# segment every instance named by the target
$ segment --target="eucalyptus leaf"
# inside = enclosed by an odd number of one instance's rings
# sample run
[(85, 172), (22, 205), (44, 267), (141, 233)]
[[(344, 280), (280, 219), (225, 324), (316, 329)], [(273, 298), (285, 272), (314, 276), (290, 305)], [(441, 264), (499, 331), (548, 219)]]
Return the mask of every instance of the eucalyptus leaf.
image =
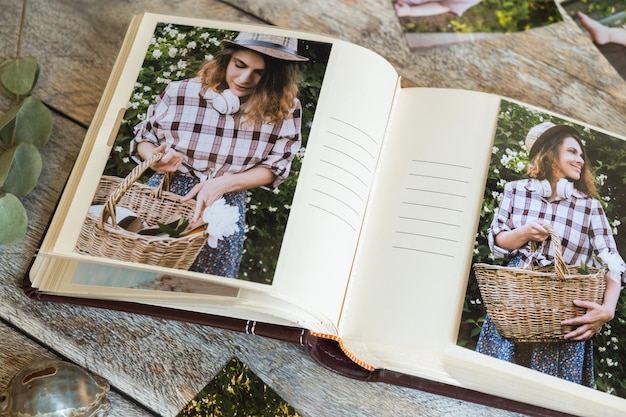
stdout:
[(0, 155), (0, 187), (6, 192), (11, 193), (19, 197), (27, 195), (36, 185), (42, 169), (42, 160), (40, 152), (34, 145), (27, 143), (20, 143), (9, 149)]
[(9, 110), (6, 114), (0, 117), (0, 139), (6, 144), (30, 143), (41, 149), (45, 144), (49, 138), (52, 130), (52, 118), (50, 110), (38, 99), (34, 96), (28, 96), (23, 102)]
[(36, 59), (31, 56), (5, 61), (0, 67), (0, 83), (6, 91), (18, 96), (26, 96), (31, 92), (37, 81), (39, 73), (39, 66)]
[(10, 109), (5, 113), (0, 116), (0, 140), (8, 147), (12, 146), (13, 132), (14, 122), (17, 115), (21, 107), (21, 104), (15, 106)]
[(0, 194), (0, 244), (13, 244), (19, 241), (26, 234), (28, 222), (26, 210), (18, 198), (14, 195), (6, 193), (8, 194)]

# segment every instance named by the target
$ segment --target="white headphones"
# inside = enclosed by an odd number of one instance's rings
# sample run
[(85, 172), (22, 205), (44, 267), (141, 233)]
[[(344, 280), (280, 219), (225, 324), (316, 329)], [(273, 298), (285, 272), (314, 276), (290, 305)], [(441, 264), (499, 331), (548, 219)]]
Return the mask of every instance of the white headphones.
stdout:
[(207, 89), (207, 91), (204, 95), (204, 98), (212, 103), (213, 108), (221, 114), (229, 115), (238, 112), (240, 108), (240, 101), (238, 97), (232, 93), (229, 89), (225, 89), (222, 93), (217, 93), (211, 89)]
[[(560, 178), (556, 185), (557, 200), (562, 200), (569, 199), (573, 194), (574, 190), (574, 186), (573, 182), (565, 178)], [(535, 184), (535, 188), (539, 188), (539, 191), (542, 197), (550, 197), (552, 194), (552, 189), (550, 184), (548, 180), (542, 180), (532, 179)]]

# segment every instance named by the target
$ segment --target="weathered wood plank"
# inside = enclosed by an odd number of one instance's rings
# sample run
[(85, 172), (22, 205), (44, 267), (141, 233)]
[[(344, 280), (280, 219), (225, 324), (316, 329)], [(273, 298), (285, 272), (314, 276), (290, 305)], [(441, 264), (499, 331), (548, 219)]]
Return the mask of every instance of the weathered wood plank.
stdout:
[[(497, 93), (545, 107), (615, 131), (624, 132), (624, 83), (603, 63), (587, 39), (569, 23), (477, 43), (412, 54), (405, 45), (395, 16), (385, 0), (338, 0), (295, 3), (287, 0), (227, 1), (189, 0), (174, 2), (156, 1), (30, 0), (23, 53), (37, 56), (43, 68), (36, 94), (57, 111), (52, 138), (44, 150), (44, 173), (37, 189), (25, 200), (31, 221), (28, 238), (14, 247), (0, 246), (0, 318), (26, 331), (74, 362), (107, 378), (114, 386), (163, 416), (172, 416), (208, 382), (232, 356), (237, 356), (304, 415), (465, 415), (508, 416), (512, 414), (399, 387), (356, 382), (334, 374), (320, 367), (298, 346), (217, 329), (97, 309), (28, 300), (18, 286), (41, 237), (97, 105), (132, 14), (149, 11), (219, 19), (269, 23), (334, 35), (373, 49), (394, 63), (409, 85), (466, 88)], [(0, 27), (0, 60), (12, 55), (21, 1), (3, 0), (3, 23)], [(0, 346), (0, 352), (11, 358), (14, 354)]]
[[(409, 50), (390, 2), (371, 0), (360, 2), (331, 0), (299, 3), (297, 9), (289, 0), (243, 0), (219, 2), (192, 1), (175, 3), (139, 1), (100, 4), (94, 0), (45, 2), (41, 0), (30, 0), (23, 53), (37, 55), (37, 51), (47, 51), (39, 58), (43, 69), (38, 93), (46, 103), (85, 125), (91, 120), (131, 16), (146, 10), (155, 12), (249, 22), (266, 22), (286, 27), (329, 34), (361, 45), (376, 51), (393, 63), (409, 85), (429, 87), (464, 88), (498, 94), (551, 110), (620, 133), (626, 133), (626, 121), (623, 115), (626, 110), (626, 84), (602, 56), (584, 33), (567, 17), (565, 22), (516, 34), (511, 34), (488, 40), (413, 53)], [(13, 6), (6, 9), (8, 24), (1, 29), (0, 58), (7, 49), (13, 53), (15, 41), (11, 36), (15, 31), (20, 10), (19, 0), (10, 0)]]
[[(146, 11), (184, 16), (197, 16), (220, 20), (235, 20), (245, 22), (260, 22), (252, 16), (220, 2), (195, 0), (169, 2), (164, 0), (152, 1), (148, 0), (130, 1), (64, 0), (51, 2), (44, 0), (29, 0), (22, 51), (22, 56), (32, 55), (37, 58), (42, 69), (36, 92), (41, 100), (51, 107), (86, 126), (92, 119), (132, 16)], [(5, 0), (2, 7), (3, 23), (0, 27), (0, 60), (15, 55), (16, 36), (22, 2), (18, 0)]]
[[(58, 357), (19, 332), (15, 329), (1, 322), (0, 323), (0, 392), (7, 392), (7, 387), (12, 378), (24, 367), (39, 360), (49, 359), (52, 360), (65, 360), (64, 358)], [(154, 416), (155, 414), (138, 406), (133, 402), (113, 390), (106, 395), (111, 404), (111, 408), (109, 413), (109, 417), (133, 417)]]
[(290, 0), (228, 0), (225, 1), (277, 25), (333, 35), (371, 49), (388, 59), (405, 79), (405, 86), (412, 86), (468, 89), (497, 94), (550, 110), (626, 136), (626, 83), (600, 53), (583, 31), (566, 15), (563, 23), (471, 43), (467, 43), (413, 53), (407, 46), (390, 1), (383, 0), (299, 2), (296, 8)]

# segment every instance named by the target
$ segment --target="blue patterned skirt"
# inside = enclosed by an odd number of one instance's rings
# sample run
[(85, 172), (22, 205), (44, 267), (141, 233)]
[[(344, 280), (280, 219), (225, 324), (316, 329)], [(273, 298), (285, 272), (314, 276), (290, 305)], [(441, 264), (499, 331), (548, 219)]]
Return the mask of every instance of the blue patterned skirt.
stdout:
[(476, 351), (493, 357), (520, 365), (573, 382), (590, 387), (595, 387), (593, 357), (593, 346), (591, 340), (576, 342), (542, 343), (544, 342), (517, 343), (502, 337), (497, 331), (494, 324), (487, 315), (480, 334)]
[[(483, 324), (477, 345), (476, 351), (493, 357), (527, 367), (531, 369), (589, 387), (595, 387), (592, 340), (578, 342), (570, 341), (552, 343), (546, 342), (531, 342), (517, 343), (503, 337), (499, 334), (493, 322), (487, 313), (486, 319)], [(515, 257), (507, 266), (517, 266)]]
[[(223, 197), (227, 204), (238, 207), (240, 216), (237, 224), (239, 228), (238, 232), (219, 241), (216, 248), (209, 247), (208, 244), (204, 245), (193, 264), (188, 270), (231, 278), (237, 278), (243, 252), (246, 221), (245, 217), (246, 205), (246, 191), (238, 191), (225, 194)], [(172, 176), (169, 191), (179, 195), (185, 195), (200, 181), (195, 178), (176, 173)], [(163, 174), (156, 173), (148, 180), (146, 184), (153, 187), (157, 186), (161, 183)]]

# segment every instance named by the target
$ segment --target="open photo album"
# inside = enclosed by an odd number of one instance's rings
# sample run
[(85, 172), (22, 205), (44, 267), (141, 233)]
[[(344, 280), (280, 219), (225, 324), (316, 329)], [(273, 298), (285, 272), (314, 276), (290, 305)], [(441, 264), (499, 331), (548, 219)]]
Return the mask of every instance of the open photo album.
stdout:
[[(425, 88), (400, 88), (400, 77), (390, 63), (372, 51), (335, 38), (266, 26), (231, 23), (146, 13), (133, 19), (90, 128), (26, 280), (25, 292), (34, 299), (98, 306), (227, 328), (303, 344), (320, 364), (350, 377), (405, 385), (533, 415), (621, 416), (626, 409), (623, 387), (616, 383), (621, 348), (611, 339), (623, 328), (621, 288), (624, 204), (626, 138), (505, 97), (473, 91)], [(599, 298), (575, 300), (568, 290), (560, 290), (574, 316), (557, 320), (566, 329), (555, 340), (523, 340), (505, 336), (497, 316), (514, 317), (512, 304), (498, 291), (488, 300), (476, 266), (484, 264), (529, 278), (550, 278), (549, 292), (570, 278), (597, 277)], [(567, 376), (550, 357), (557, 351), (572, 349), (587, 379)], [(557, 244), (565, 262), (575, 261), (574, 269), (554, 272)], [(553, 317), (558, 307), (531, 305), (528, 317), (544, 309)], [(521, 297), (521, 286), (512, 290), (514, 299)], [(545, 373), (545, 363), (559, 368)], [(540, 299), (531, 287), (529, 299)]]

